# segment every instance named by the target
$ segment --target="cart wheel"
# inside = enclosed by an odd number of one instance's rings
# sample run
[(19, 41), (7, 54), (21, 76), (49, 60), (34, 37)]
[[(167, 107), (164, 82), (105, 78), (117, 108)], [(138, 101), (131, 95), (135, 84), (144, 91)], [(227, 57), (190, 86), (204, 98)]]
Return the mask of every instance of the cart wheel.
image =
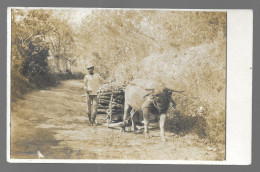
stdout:
[(109, 125), (111, 122), (111, 117), (110, 113), (111, 115), (109, 108), (107, 111), (107, 117), (106, 115), (107, 121), (107, 127), (109, 127)]
[(110, 121), (111, 120), (107, 119), (107, 127), (109, 127)]

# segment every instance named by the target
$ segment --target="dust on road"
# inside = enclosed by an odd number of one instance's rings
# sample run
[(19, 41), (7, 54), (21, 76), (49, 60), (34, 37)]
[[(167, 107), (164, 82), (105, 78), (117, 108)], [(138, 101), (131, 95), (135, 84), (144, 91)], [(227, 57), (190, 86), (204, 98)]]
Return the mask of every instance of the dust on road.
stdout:
[(79, 80), (70, 80), (61, 82), (58, 86), (42, 90), (36, 90), (27, 94), (21, 99), (11, 103), (11, 158), (18, 159), (36, 159), (38, 150), (43, 154), (45, 159), (99, 159), (142, 160), (218, 160), (223, 159), (221, 151), (218, 147), (213, 146), (193, 134), (189, 134), (182, 137), (166, 131), (167, 142), (161, 142), (158, 129), (150, 130), (151, 138), (145, 139), (142, 134), (130, 132), (122, 133), (118, 128), (110, 129), (101, 124), (106, 121), (104, 115), (98, 115), (97, 119), (100, 125), (92, 127), (88, 125), (88, 120), (85, 113), (85, 103), (83, 95), (83, 81)]

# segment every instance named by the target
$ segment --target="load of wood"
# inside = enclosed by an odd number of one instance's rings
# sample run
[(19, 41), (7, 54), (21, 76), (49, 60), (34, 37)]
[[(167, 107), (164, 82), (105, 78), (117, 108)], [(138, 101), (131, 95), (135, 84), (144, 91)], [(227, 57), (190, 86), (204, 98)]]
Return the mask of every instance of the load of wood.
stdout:
[(110, 84), (105, 84), (100, 87), (98, 93), (98, 98), (99, 102), (98, 107), (98, 114), (107, 114), (111, 121), (112, 120), (122, 120), (123, 116), (124, 106), (124, 86), (113, 85), (112, 83), (108, 83)]

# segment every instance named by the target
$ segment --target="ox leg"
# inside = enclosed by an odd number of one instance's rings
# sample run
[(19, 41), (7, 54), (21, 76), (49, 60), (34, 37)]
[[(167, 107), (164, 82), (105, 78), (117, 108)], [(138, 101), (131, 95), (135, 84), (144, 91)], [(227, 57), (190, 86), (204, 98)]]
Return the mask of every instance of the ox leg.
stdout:
[(136, 123), (135, 119), (136, 120), (135, 118), (136, 116), (135, 113), (136, 115), (136, 110), (132, 109), (130, 113), (131, 117), (132, 125), (131, 129), (132, 131), (136, 131), (137, 129), (135, 121)]
[(150, 112), (149, 108), (144, 108), (143, 111), (144, 125), (144, 134), (146, 138), (149, 138), (150, 136), (148, 133), (148, 129), (149, 119), (149, 115), (148, 117), (149, 113), (149, 110)]
[(167, 114), (161, 114), (160, 117), (160, 136), (162, 141), (167, 141), (165, 137), (165, 121), (167, 116), (165, 115)]
[(126, 104), (125, 105), (124, 110), (123, 123), (121, 131), (124, 132), (125, 132), (125, 128), (127, 124), (128, 114), (131, 108), (130, 105)]

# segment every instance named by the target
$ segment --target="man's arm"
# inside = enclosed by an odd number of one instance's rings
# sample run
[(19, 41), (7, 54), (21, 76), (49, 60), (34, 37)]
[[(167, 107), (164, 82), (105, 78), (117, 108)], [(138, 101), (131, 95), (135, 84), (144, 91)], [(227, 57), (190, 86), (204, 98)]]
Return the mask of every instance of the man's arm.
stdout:
[(86, 82), (88, 82), (86, 78), (86, 75), (84, 78), (84, 91), (86, 91), (87, 87), (86, 85), (89, 84)]
[(92, 91), (92, 89), (89, 89), (88, 86), (88, 79), (85, 75), (84, 80), (84, 90), (87, 94), (88, 93)]

